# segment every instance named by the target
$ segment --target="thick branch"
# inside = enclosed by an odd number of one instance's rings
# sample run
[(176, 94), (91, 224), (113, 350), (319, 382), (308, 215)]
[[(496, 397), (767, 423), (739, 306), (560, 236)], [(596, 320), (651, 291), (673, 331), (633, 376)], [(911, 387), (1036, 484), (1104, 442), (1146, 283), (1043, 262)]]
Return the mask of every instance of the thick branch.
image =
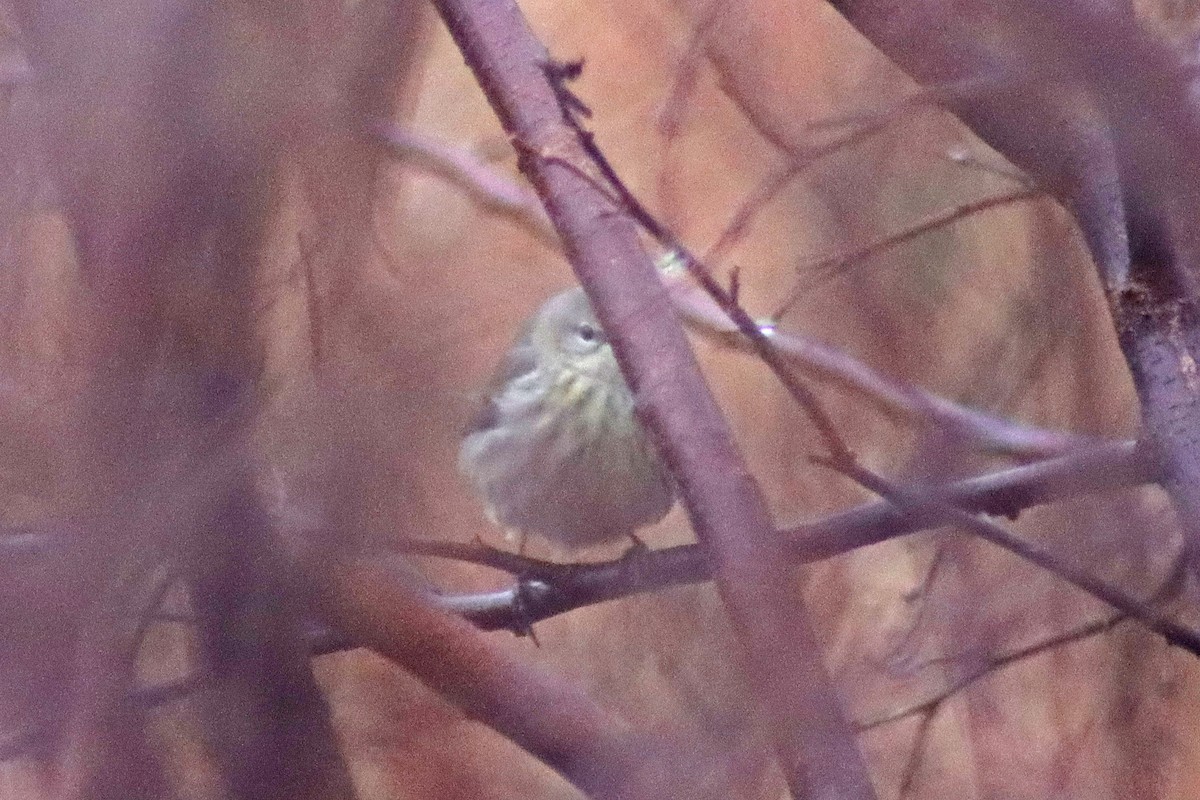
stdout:
[(341, 564), (328, 573), (323, 569), (314, 570), (314, 579), (324, 586), (324, 609), (329, 618), (357, 644), (370, 648), (398, 663), (473, 718), (493, 728), (547, 764), (589, 796), (603, 800), (650, 798), (677, 800), (722, 797), (723, 788), (708, 783), (711, 773), (693, 762), (701, 757), (685, 742), (640, 734), (600, 706), (576, 685), (519, 658), (463, 620), (438, 610), (386, 572), (370, 565)]

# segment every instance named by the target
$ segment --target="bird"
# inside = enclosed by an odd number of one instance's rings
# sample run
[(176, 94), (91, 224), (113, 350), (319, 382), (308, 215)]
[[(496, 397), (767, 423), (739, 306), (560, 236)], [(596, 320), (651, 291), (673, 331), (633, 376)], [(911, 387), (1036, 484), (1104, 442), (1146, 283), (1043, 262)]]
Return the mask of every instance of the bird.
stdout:
[(565, 554), (626, 539), (644, 548), (635, 531), (662, 519), (676, 502), (675, 483), (635, 413), (635, 399), (621, 372), (610, 343), (583, 289), (577, 286), (550, 297), (527, 322), (503, 358), (486, 391), (483, 405), (464, 433), (458, 453), (458, 469), (483, 500), (488, 518), (509, 533), (517, 535), (521, 553), (527, 535), (537, 535)]

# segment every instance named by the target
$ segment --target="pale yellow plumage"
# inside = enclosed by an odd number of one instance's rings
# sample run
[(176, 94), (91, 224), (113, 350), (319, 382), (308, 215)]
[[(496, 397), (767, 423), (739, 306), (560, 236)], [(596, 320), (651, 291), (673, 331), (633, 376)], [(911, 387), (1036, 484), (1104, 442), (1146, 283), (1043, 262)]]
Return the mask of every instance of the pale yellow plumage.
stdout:
[(484, 406), (461, 443), (458, 467), (484, 500), (489, 516), (502, 526), (526, 534), (537, 534), (569, 551), (632, 536), (636, 529), (660, 520), (675, 502), (674, 485), (634, 414), (634, 402), (610, 347), (581, 288), (573, 288), (552, 297), (540, 308), (511, 347), (492, 384)]

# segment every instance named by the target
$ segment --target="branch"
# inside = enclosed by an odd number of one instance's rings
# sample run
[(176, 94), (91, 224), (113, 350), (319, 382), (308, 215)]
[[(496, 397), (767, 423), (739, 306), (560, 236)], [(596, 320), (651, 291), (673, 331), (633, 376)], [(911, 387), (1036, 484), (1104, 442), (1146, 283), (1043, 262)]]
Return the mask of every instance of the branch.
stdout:
[[(76, 641), (75, 669), (69, 689), (71, 701), (65, 722), (62, 749), (59, 754), (57, 796), (69, 800), (117, 799), (127, 793), (130, 785), (140, 788), (139, 796), (160, 796), (166, 789), (162, 766), (146, 736), (140, 709), (128, 702), (128, 690), (133, 674), (128, 662), (118, 614), (113, 611), (121, 606), (116, 599), (119, 589), (113, 585), (82, 616)], [(15, 737), (8, 745), (36, 744), (48, 731), (34, 727), (27, 729), (28, 738)], [(46, 729), (53, 724), (47, 719)]]
[(342, 563), (327, 573), (322, 569), (313, 570), (313, 579), (323, 587), (323, 608), (328, 618), (357, 644), (367, 646), (399, 664), (474, 719), (494, 729), (545, 763), (590, 797), (605, 800), (624, 798), (663, 798), (667, 800), (718, 797), (728, 788), (711, 785), (711, 771), (702, 767), (702, 755), (690, 743), (639, 734), (571, 683), (521, 658), (460, 619), (431, 607), (422, 597), (373, 565)]
[(718, 589), (745, 649), (744, 664), (773, 725), (776, 751), (788, 783), (795, 797), (830, 796), (866, 800), (874, 796), (866, 766), (824, 668), (796, 586), (784, 564), (782, 543), (775, 536), (760, 492), (733, 443), (729, 428), (706, 386), (651, 261), (642, 250), (635, 227), (588, 177), (594, 170), (564, 100), (562, 78), (514, 5), (454, 0), (436, 0), (437, 7), (501, 121), (518, 146), (520, 165), (543, 199), (577, 273), (611, 339), (623, 372), (637, 399), (641, 415), (678, 480), (696, 533), (715, 565)]
[[(710, 330), (740, 334), (733, 340), (745, 349), (757, 354), (807, 412), (834, 454), (847, 450), (816, 396), (792, 374), (788, 360), (805, 352), (798, 338), (779, 331), (774, 322), (760, 323), (751, 318), (738, 302), (736, 289), (726, 290), (718, 284), (705, 264), (690, 251), (679, 238), (649, 212), (623, 183), (591, 136), (576, 126), (586, 152), (616, 196), (612, 200), (619, 205), (669, 253), (662, 271), (674, 303), (690, 321), (699, 321)], [(861, 366), (859, 380), (846, 380), (857, 388), (880, 388), (872, 395), (878, 399), (908, 399), (907, 407), (952, 433), (990, 439), (1019, 453), (1023, 450), (1043, 455), (1063, 451), (1087, 442), (1085, 437), (1029, 430), (1005, 420), (953, 404), (896, 381), (889, 381)], [(689, 293), (687, 287), (672, 282), (683, 270), (693, 279), (703, 291)], [(570, 165), (587, 183), (596, 188), (599, 182)]]
[[(773, 329), (775, 348), (793, 364), (819, 378), (829, 380), (857, 394), (894, 417), (937, 426), (997, 453), (1027, 459), (1056, 455), (1096, 442), (1086, 437), (1028, 426), (971, 408), (880, 373), (840, 349), (798, 333)], [(388, 137), (400, 137), (404, 147), (418, 148), (430, 161), (431, 169), (487, 206), (514, 204), (523, 208), (531, 194), (509, 177), (473, 157), (460, 147), (412, 134), (387, 123)], [(728, 336), (737, 329), (711, 300), (677, 273), (663, 276), (675, 308), (701, 333), (713, 338), (723, 346), (748, 350), (751, 343), (739, 336)], [(535, 233), (545, 229), (546, 219), (540, 208), (536, 215), (516, 215), (515, 220)]]
[(989, 451), (1023, 460), (1051, 457), (1097, 445), (1101, 440), (1095, 437), (1032, 426), (967, 406), (928, 391), (906, 381), (886, 375), (823, 342), (796, 332), (774, 329), (772, 344), (780, 354), (801, 369), (817, 377), (829, 380), (861, 397), (888, 415), (939, 429), (958, 439), (973, 443)]
[[(506, 630), (523, 634), (534, 623), (590, 605), (675, 586), (705, 582), (712, 579), (712, 569), (702, 549), (697, 544), (636, 553), (607, 562), (570, 564), (543, 561), (479, 544), (403, 538), (379, 543), (379, 547), (398, 553), (456, 560), (496, 569), (522, 578), (518, 587), (482, 593), (431, 595), (428, 602), (462, 616), (483, 630)], [(969, 511), (1016, 518), (1023, 510), (1087, 494), (1130, 488), (1158, 480), (1156, 461), (1131, 441), (1080, 450), (1072, 454), (961, 480), (938, 489), (937, 498)], [(907, 514), (886, 500), (876, 500), (816, 521), (780, 530), (786, 541), (788, 562), (795, 564), (816, 562), (891, 539), (932, 529), (930, 520)], [(345, 650), (353, 644), (344, 636), (321, 626), (305, 635), (315, 654)], [(55, 549), (77, 541), (63, 534), (44, 542), (39, 534), (25, 532), (12, 534), (33, 537), (39, 552), (56, 553)]]
[(966, 674), (955, 679), (947, 686), (925, 699), (878, 715), (855, 725), (860, 732), (866, 732), (918, 714), (933, 712), (948, 699), (971, 685), (992, 674), (1016, 663), (1034, 657), (1050, 650), (1108, 632), (1127, 619), (1126, 615), (1118, 614), (1103, 619), (1091, 622), (1069, 631), (1051, 636), (1010, 652), (993, 657)]
[(1161, 612), (1150, 603), (1140, 600), (1052, 553), (1039, 543), (1014, 534), (995, 522), (983, 519), (937, 498), (935, 494), (901, 487), (886, 480), (853, 462), (830, 460), (829, 465), (904, 509), (910, 514), (927, 518), (931, 523), (951, 524), (1005, 549), (1046, 570), (1105, 602), (1159, 634), (1170, 644), (1186, 650), (1194, 655), (1200, 655), (1200, 635)]
[[(697, 282), (711, 304), (703, 317), (716, 328), (723, 320), (732, 332), (740, 334), (739, 340), (768, 366), (789, 392), (806, 411), (835, 457), (849, 463), (853, 458), (816, 396), (793, 375), (786, 362), (786, 352), (770, 341), (780, 335), (773, 322), (763, 325), (752, 319), (739, 304), (735, 285), (728, 291), (719, 285), (705, 264), (687, 249), (680, 239), (650, 213), (632, 193), (618, 175), (589, 132), (585, 131), (564, 106), (564, 120), (577, 135), (584, 153), (600, 174), (600, 181), (568, 160), (556, 159), (604, 198), (619, 206), (669, 252), (667, 264), (661, 271), (669, 275), (680, 267)], [(932, 413), (927, 415), (931, 420), (944, 421), (946, 429), (972, 431), (971, 423), (983, 423), (988, 433), (1004, 429), (1004, 425), (976, 412), (939, 416)], [(692, 308), (703, 308), (703, 302), (695, 299)], [(563, 88), (555, 86), (555, 92), (562, 97)], [(677, 295), (685, 292), (676, 287)], [(925, 407), (933, 409), (932, 402)]]
[(949, 226), (970, 216), (1007, 205), (1043, 198), (1044, 193), (1036, 189), (1024, 188), (961, 204), (934, 214), (896, 233), (848, 252), (827, 257), (798, 268), (802, 279), (809, 278), (813, 279), (793, 293), (773, 317), (780, 318), (785, 310), (795, 303), (801, 292), (813, 293), (819, 291), (824, 284), (843, 276), (876, 255), (943, 227)]
[[(880, 0), (830, 0), (830, 4), (897, 64), (924, 84), (938, 84), (976, 74), (1022, 73), (986, 97), (948, 98), (947, 106), (982, 139), (1060, 199), (1075, 216), (1107, 292), (1121, 348), (1134, 379), (1147, 436), (1161, 446), (1167, 471), (1164, 483), (1192, 554), (1200, 553), (1200, 452), (1194, 431), (1200, 430), (1200, 403), (1190, 366), (1200, 361), (1200, 317), (1194, 310), (1200, 266), (1200, 235), (1194, 222), (1200, 215), (1200, 111), (1189, 87), (1186, 72), (1165, 43), (1153, 38), (1121, 4), (1016, 2), (993, 17), (1006, 35), (985, 37), (966, 15), (949, 13), (941, 0), (918, 0), (900, 5)], [(1192, 557), (1193, 571), (1200, 571), (1200, 560)]]
[(889, 126), (925, 107), (934, 99), (932, 92), (920, 92), (900, 103), (874, 115), (855, 117), (855, 129), (825, 144), (804, 147), (788, 146), (786, 150), (789, 157), (788, 163), (772, 174), (768, 175), (742, 203), (728, 222), (716, 241), (705, 254), (705, 262), (717, 264), (741, 239), (758, 213), (792, 182), (806, 171), (824, 159), (856, 145), (881, 132)]
[[(203, 710), (220, 779), (232, 798), (350, 798), (355, 795), (301, 637), (294, 635), (297, 609), (272, 589), (288, 580), (288, 566), (259, 501), (244, 444), (251, 437), (244, 413), (261, 374), (262, 338), (255, 327), (260, 286), (255, 273), (278, 181), (280, 147), (294, 141), (301, 96), (290, 88), (306, 81), (262, 80), (275, 69), (312, 69), (314, 55), (303, 51), (305, 14), (273, 16), (273, 44), (252, 58), (230, 44), (232, 9), (199, 2), (30, 2), (18, 3), (38, 73), (47, 76), (38, 105), (47, 158), (74, 239), (80, 277), (77, 334), (83, 334), (78, 368), (86, 375), (77, 440), (89, 533), (78, 549), (95, 556), (62, 582), (95, 586), (130, 563), (170, 548), (184, 563), (216, 684)], [(147, 776), (152, 760), (128, 744), (141, 739), (140, 720), (124, 712), (126, 651), (116, 654), (85, 621), (78, 649), (99, 678), (80, 668), (61, 772), (65, 796), (138, 798), (163, 794)], [(118, 615), (117, 598), (95, 592), (96, 618)], [(246, 88), (236, 99), (207, 89), (225, 84)], [(163, 472), (187, 475), (161, 492)], [(214, 457), (212, 442), (220, 441), (227, 458)]]
[[(508, 553), (501, 570), (525, 576), (518, 587), (490, 592), (435, 595), (429, 601), (465, 617), (481, 629), (526, 632), (531, 624), (578, 608), (679, 585), (710, 581), (714, 572), (704, 550), (696, 544), (634, 553), (611, 561), (586, 564), (552, 564)], [(962, 480), (941, 488), (936, 497), (961, 509), (1015, 518), (1025, 509), (1089, 493), (1109, 491), (1154, 481), (1158, 473), (1154, 461), (1130, 442), (1099, 447), (1071, 455)], [(937, 527), (933, 519), (909, 514), (883, 499), (781, 531), (789, 565), (821, 561), (862, 547)], [(402, 540), (394, 544), (396, 551), (454, 558), (479, 546)], [(472, 555), (471, 563), (483, 563)]]
[[(1162, 635), (1170, 643), (1200, 656), (1200, 636), (1161, 613), (1150, 604), (1142, 602), (1070, 563), (1058, 558), (1039, 544), (1011, 533), (1001, 525), (978, 517), (937, 497), (935, 491), (904, 488), (887, 480), (862, 465), (842, 438), (831, 419), (808, 388), (794, 377), (779, 357), (767, 334), (740, 306), (735, 293), (723, 290), (701, 263), (683, 251), (682, 256), (689, 272), (752, 344), (760, 357), (806, 413), (824, 439), (829, 455), (821, 462), (883, 497), (910, 515), (927, 516), (932, 520), (961, 527), (1036, 564), (1101, 599)], [(622, 184), (617, 189), (631, 211), (640, 219), (650, 217)]]

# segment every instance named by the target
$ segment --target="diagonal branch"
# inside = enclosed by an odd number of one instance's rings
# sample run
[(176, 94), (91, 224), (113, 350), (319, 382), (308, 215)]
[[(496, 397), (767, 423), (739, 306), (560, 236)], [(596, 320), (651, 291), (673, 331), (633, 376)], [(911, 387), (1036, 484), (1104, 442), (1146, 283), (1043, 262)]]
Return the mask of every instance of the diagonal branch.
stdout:
[(841, 277), (881, 253), (973, 215), (1008, 205), (1037, 199), (1043, 196), (1042, 191), (1032, 188), (1022, 188), (958, 205), (940, 212), (935, 213), (901, 231), (874, 242), (870, 242), (849, 252), (837, 254), (800, 267), (801, 277), (811, 279), (804, 286), (794, 291), (774, 317), (780, 318), (786, 309), (793, 305), (803, 292), (814, 293), (827, 283)]
[(703, 756), (689, 741), (641, 734), (615, 715), (602, 708), (577, 685), (520, 658), (466, 622), (431, 606), (423, 597), (373, 565), (346, 562), (327, 572), (322, 564), (312, 571), (313, 580), (323, 588), (322, 605), (328, 617), (358, 645), (367, 646), (401, 665), (471, 717), (495, 729), (549, 766), (586, 794), (598, 800), (661, 798), (668, 800), (714, 800), (727, 794), (728, 788), (713, 784), (711, 770), (701, 769)]
[(977, 682), (1007, 667), (1054, 649), (1108, 632), (1129, 618), (1123, 614), (1117, 614), (1085, 624), (1071, 630), (1044, 638), (1015, 650), (989, 658), (987, 662), (956, 678), (948, 685), (932, 695), (921, 700), (877, 715), (856, 725), (859, 731), (869, 731), (918, 714), (933, 712), (947, 700)]
[(434, 137), (421, 134), (391, 122), (382, 120), (369, 120), (369, 129), (390, 155), (414, 164), (443, 179), (462, 190), (483, 209), (513, 221), (530, 232), (550, 248), (558, 248), (560, 244), (557, 234), (549, 222), (536, 194), (502, 174), (486, 162), (462, 148), (450, 145)]
[(853, 462), (831, 462), (830, 466), (904, 509), (907, 513), (926, 519), (932, 524), (950, 524), (1005, 549), (1046, 570), (1105, 602), (1164, 637), (1168, 643), (1186, 650), (1194, 655), (1200, 655), (1200, 635), (1172, 619), (1149, 603), (1129, 595), (1122, 589), (1098, 578), (1067, 560), (1060, 558), (1038, 542), (1020, 536), (995, 523), (940, 500), (932, 493), (915, 491), (888, 481)]
[(794, 580), (784, 564), (782, 543), (775, 537), (761, 493), (732, 441), (730, 430), (705, 384), (652, 263), (641, 248), (634, 226), (585, 175), (593, 168), (562, 104), (561, 83), (551, 79), (546, 48), (536, 40), (515, 5), (455, 0), (437, 0), (436, 5), (506, 130), (518, 145), (521, 167), (539, 192), (566, 246), (568, 256), (612, 341), (622, 369), (639, 402), (639, 411), (681, 485), (684, 502), (699, 538), (714, 563), (718, 589), (746, 650), (743, 661), (773, 726), (775, 749), (794, 797), (874, 798), (869, 773), (822, 662)]
[[(934, 425), (993, 452), (1023, 459), (1033, 459), (1056, 455), (1096, 442), (1082, 436), (1034, 427), (974, 409), (879, 372), (836, 347), (799, 333), (774, 329), (774, 347), (795, 366), (820, 379), (827, 380), (857, 394), (892, 417)], [(486, 208), (513, 207), (527, 210), (530, 198), (537, 196), (497, 170), (479, 161), (459, 147), (412, 133), (387, 122), (386, 132), (378, 132), (391, 153), (420, 151), (420, 163), (460, 188)], [(712, 300), (680, 275), (667, 272), (663, 276), (675, 308), (695, 330), (728, 347), (750, 350), (750, 342), (737, 334), (737, 328)], [(521, 211), (508, 217), (539, 237), (550, 228), (540, 204), (536, 213)]]

